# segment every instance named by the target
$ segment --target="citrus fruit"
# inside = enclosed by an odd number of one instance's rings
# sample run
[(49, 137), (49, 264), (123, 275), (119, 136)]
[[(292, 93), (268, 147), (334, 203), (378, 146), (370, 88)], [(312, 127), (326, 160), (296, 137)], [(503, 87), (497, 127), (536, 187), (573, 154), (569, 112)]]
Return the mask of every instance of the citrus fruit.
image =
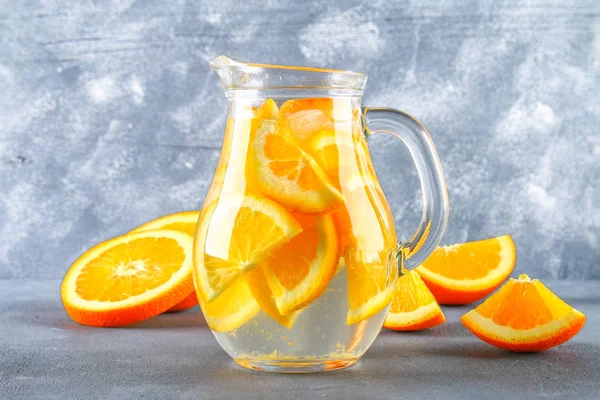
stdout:
[(348, 294), (349, 310), (347, 314), (346, 323), (350, 325), (375, 315), (389, 305), (392, 299), (394, 292), (394, 283), (396, 279), (397, 270), (395, 265), (392, 265), (392, 261), (388, 261), (388, 255), (383, 250), (380, 254), (370, 255), (366, 252), (359, 250), (348, 250), (345, 257), (346, 267), (346, 271), (348, 282)]
[(193, 237), (198, 219), (201, 211), (186, 211), (166, 215), (155, 219), (141, 225), (129, 232), (132, 233), (157, 229), (163, 229), (174, 230), (189, 234)]
[(481, 299), (496, 289), (513, 271), (516, 259), (516, 249), (510, 234), (498, 237), (479, 241), (450, 245), (437, 248), (421, 266), (415, 268), (440, 304), (466, 304)]
[[(275, 102), (269, 99), (259, 107), (256, 113), (257, 117), (252, 125), (247, 173), (250, 184), (257, 187), (259, 192), (276, 201), (291, 211), (314, 212), (321, 212), (333, 208), (342, 201), (342, 195), (331, 183), (314, 159), (304, 151), (291, 139), (290, 135), (280, 130), (277, 123), (273, 120), (277, 115)], [(258, 116), (266, 117), (261, 120)]]
[(198, 300), (195, 291), (192, 291), (186, 298), (169, 309), (165, 312), (178, 312), (186, 310), (195, 306), (198, 305)]
[(360, 176), (356, 176), (345, 185), (344, 195), (345, 199), (342, 207), (336, 210), (333, 215), (340, 242), (340, 246), (345, 262), (348, 281), (349, 310), (346, 323), (351, 324), (371, 316), (382, 310), (390, 303), (394, 290), (394, 284), (397, 274), (397, 267), (394, 256), (396, 251), (396, 236), (394, 222), (383, 193), (368, 180)]
[(300, 309), (311, 303), (325, 291), (337, 268), (339, 259), (338, 250), (337, 235), (332, 218), (328, 215), (308, 215), (296, 214), (294, 216), (302, 228), (302, 232), (270, 254), (264, 261), (262, 265), (265, 277), (271, 289), (278, 309), (281, 314), (286, 314)]
[(121, 326), (140, 321), (162, 313), (181, 301), (193, 291), (192, 272), (192, 257), (193, 239), (190, 235), (177, 231), (160, 229), (133, 233), (106, 241), (90, 249), (75, 261), (65, 276), (61, 288), (61, 295), (65, 309), (72, 319), (81, 324), (95, 326)]
[[(234, 282), (217, 297), (210, 302), (204, 299), (201, 293), (197, 292), (199, 303), (206, 321), (211, 330), (219, 332), (227, 332), (239, 328), (255, 316), (260, 312), (260, 307), (253, 297), (245, 277), (242, 277)], [(199, 286), (196, 280), (196, 286)]]
[(285, 314), (280, 313), (277, 307), (276, 301), (271, 289), (268, 284), (267, 279), (263, 270), (263, 267), (259, 266), (251, 271), (247, 274), (247, 281), (253, 297), (265, 313), (270, 317), (286, 328), (291, 329), (299, 313), (298, 311), (292, 312)]
[(579, 332), (585, 324), (586, 316), (567, 304), (536, 279), (532, 280), (523, 273), (518, 279), (511, 278), (499, 291), (491, 296), (482, 304), (462, 317), (461, 322), (473, 333), (482, 340), (490, 344), (503, 349), (520, 352), (539, 352), (566, 342)]
[(435, 299), (416, 271), (409, 271), (397, 280), (394, 294), (388, 314), (384, 323), (384, 327), (390, 329), (400, 331), (414, 331), (426, 329), (442, 324), (446, 320), (442, 311)]
[[(167, 215), (148, 222), (132, 230), (130, 233), (156, 229), (165, 229), (174, 230), (189, 234), (193, 237), (200, 212), (198, 211), (187, 211)], [(198, 302), (194, 291), (192, 287), (192, 292), (181, 302), (177, 304), (166, 312), (178, 312), (192, 307), (198, 304)]]
[[(356, 156), (354, 146), (350, 132), (345, 132), (326, 129), (310, 137), (302, 147), (312, 156), (336, 189), (341, 190), (342, 186), (340, 179), (340, 170), (350, 171), (356, 163)], [(355, 166), (354, 169), (358, 170)]]
[(197, 227), (194, 248), (194, 265), (196, 288), (201, 292), (204, 299), (210, 301), (214, 299), (244, 273), (253, 269), (272, 252), (301, 232), (302, 228), (291, 214), (278, 204), (268, 199), (249, 195), (222, 196), (211, 203), (202, 213)]

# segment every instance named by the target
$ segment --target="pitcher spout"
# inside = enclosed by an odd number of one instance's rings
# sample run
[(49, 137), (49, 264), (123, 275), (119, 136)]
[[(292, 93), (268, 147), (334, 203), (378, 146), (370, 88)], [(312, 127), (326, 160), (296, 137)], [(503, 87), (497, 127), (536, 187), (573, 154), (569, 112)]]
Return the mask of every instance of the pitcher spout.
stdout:
[(227, 93), (232, 91), (249, 90), (304, 89), (318, 90), (322, 89), (331, 90), (341, 90), (353, 95), (361, 95), (367, 80), (367, 75), (358, 72), (329, 69), (251, 63), (227, 56), (221, 55), (211, 62), (210, 66), (218, 75)]

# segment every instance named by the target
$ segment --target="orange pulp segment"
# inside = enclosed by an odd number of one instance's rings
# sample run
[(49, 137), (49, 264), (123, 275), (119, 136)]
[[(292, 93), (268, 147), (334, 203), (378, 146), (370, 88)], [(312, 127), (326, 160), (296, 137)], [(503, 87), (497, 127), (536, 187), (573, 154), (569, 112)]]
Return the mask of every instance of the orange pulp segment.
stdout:
[(254, 298), (265, 313), (270, 317), (289, 330), (290, 330), (299, 314), (299, 311), (282, 314), (277, 307), (276, 301), (271, 289), (268, 284), (267, 279), (263, 270), (263, 267), (259, 266), (251, 271), (246, 275), (249, 287)]
[(273, 294), (277, 308), (282, 315), (299, 310), (312, 302), (324, 292), (337, 269), (339, 257), (338, 250), (337, 235), (332, 218), (328, 215), (310, 215), (294, 214), (296, 219), (302, 228), (302, 232), (280, 247), (266, 258), (263, 263), (264, 274)]
[[(196, 226), (200, 212), (198, 211), (187, 211), (167, 215), (148, 222), (130, 231), (130, 233), (156, 229), (166, 229), (179, 231), (194, 236)], [(183, 301), (181, 301), (166, 312), (178, 312), (192, 307), (198, 304), (198, 303), (194, 289)]]
[(192, 273), (192, 259), (193, 237), (187, 234), (171, 230), (151, 230), (133, 233), (106, 241), (90, 249), (74, 262), (64, 279), (61, 288), (61, 295), (65, 309), (71, 318), (81, 324), (93, 326), (121, 326), (140, 321), (162, 313), (180, 302), (193, 290)]
[(250, 184), (257, 187), (259, 192), (276, 201), (291, 211), (314, 212), (320, 212), (328, 210), (339, 204), (342, 199), (340, 192), (333, 186), (314, 159), (300, 148), (287, 133), (279, 129), (278, 124), (273, 119), (277, 117), (276, 104), (270, 99), (264, 102), (256, 112), (257, 118), (253, 121), (250, 139), (247, 174)]
[(217, 199), (203, 211), (197, 226), (194, 254), (196, 288), (205, 300), (212, 301), (243, 274), (253, 269), (272, 252), (301, 232), (302, 228), (290, 213), (273, 201), (247, 194), (238, 196), (223, 196)]
[(441, 324), (445, 322), (444, 314), (429, 290), (416, 271), (409, 271), (397, 280), (394, 294), (387, 317), (384, 323), (384, 327), (390, 329), (400, 331), (414, 331), (427, 329)]
[[(197, 292), (203, 314), (211, 330), (219, 332), (225, 332), (234, 330), (240, 327), (255, 316), (260, 311), (260, 307), (253, 297), (245, 277), (241, 277), (226, 289), (217, 297), (210, 302), (205, 300), (200, 292)], [(196, 280), (196, 286), (199, 286)]]
[(461, 322), (473, 333), (482, 340), (497, 347), (508, 350), (522, 352), (536, 352), (545, 350), (568, 341), (580, 331), (585, 323), (586, 317), (581, 313), (567, 304), (536, 279), (532, 280), (523, 273), (518, 279), (511, 279), (496, 293), (491, 296), (482, 304), (462, 317)]
[(516, 249), (510, 234), (495, 238), (440, 247), (435, 250), (423, 264), (416, 269), (440, 304), (466, 304), (481, 299), (496, 289), (513, 271), (516, 260)]

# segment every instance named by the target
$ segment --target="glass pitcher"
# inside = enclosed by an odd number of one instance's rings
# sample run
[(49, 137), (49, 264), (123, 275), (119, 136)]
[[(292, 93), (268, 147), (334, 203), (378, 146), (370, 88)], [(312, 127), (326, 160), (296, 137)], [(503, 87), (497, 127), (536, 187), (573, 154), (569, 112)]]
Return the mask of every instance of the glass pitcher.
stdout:
[[(448, 214), (447, 192), (442, 169), (431, 139), (421, 124), (407, 114), (391, 109), (361, 107), (361, 98), (368, 76), (356, 72), (247, 63), (222, 56), (210, 63), (221, 79), (228, 101), (228, 114), (221, 156), (197, 226), (194, 247), (194, 281), (201, 308), (209, 326), (222, 347), (239, 365), (256, 370), (278, 372), (309, 372), (333, 370), (353, 365), (368, 349), (380, 331), (390, 304), (398, 275), (423, 261), (438, 244), (445, 230)], [(409, 149), (420, 177), (424, 208), (419, 228), (409, 243), (398, 243), (393, 218), (371, 162), (367, 143), (370, 136), (379, 132), (399, 137)]]

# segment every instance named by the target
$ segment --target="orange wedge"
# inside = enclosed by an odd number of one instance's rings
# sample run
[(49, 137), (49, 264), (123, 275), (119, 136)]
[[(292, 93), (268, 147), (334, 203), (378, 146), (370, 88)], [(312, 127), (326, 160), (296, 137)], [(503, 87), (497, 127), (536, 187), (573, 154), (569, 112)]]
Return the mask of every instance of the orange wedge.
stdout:
[(291, 329), (299, 313), (300, 312), (291, 312), (286, 314), (282, 314), (277, 307), (276, 301), (272, 291), (268, 284), (263, 268), (259, 266), (251, 271), (247, 275), (247, 281), (251, 292), (254, 298), (264, 312), (270, 317), (289, 330)]
[(281, 314), (287, 314), (300, 309), (308, 305), (323, 293), (327, 287), (337, 268), (339, 259), (338, 250), (337, 235), (332, 218), (328, 215), (304, 215), (298, 214), (294, 216), (302, 228), (302, 232), (280, 247), (265, 259), (262, 270), (271, 289), (277, 308)]
[(441, 247), (437, 248), (421, 266), (415, 268), (440, 304), (466, 304), (483, 298), (495, 290), (513, 271), (516, 260), (516, 249), (510, 234), (496, 238)]
[[(245, 278), (243, 277), (237, 280), (213, 300), (209, 302), (204, 299), (198, 290), (197, 293), (201, 309), (209, 327), (214, 331), (221, 332), (225, 332), (234, 330), (240, 327), (250, 320), (260, 312), (260, 307), (253, 297), (249, 287)], [(196, 282), (196, 287), (200, 286)]]
[(444, 323), (446, 320), (442, 311), (435, 299), (427, 287), (418, 274), (414, 271), (410, 271), (397, 280), (395, 291), (388, 314), (384, 323), (384, 327), (390, 329), (400, 331), (415, 331), (427, 329)]
[(335, 223), (341, 243), (340, 247), (345, 260), (348, 283), (348, 289), (349, 309), (347, 317), (347, 323), (352, 324), (374, 315), (390, 304), (394, 291), (394, 286), (397, 275), (397, 266), (394, 258), (396, 247), (396, 236), (393, 218), (383, 194), (365, 178), (357, 177), (345, 186), (345, 198), (344, 205), (333, 214)]
[[(356, 156), (351, 134), (349, 131), (332, 130), (326, 129), (315, 134), (308, 139), (302, 147), (313, 157), (319, 166), (327, 176), (336, 189), (341, 190), (342, 186), (340, 179), (340, 175), (341, 171), (351, 171), (353, 166), (357, 172), (356, 161)], [(348, 176), (348, 173), (343, 176)]]
[(567, 341), (577, 334), (585, 324), (586, 317), (563, 301), (536, 279), (532, 280), (523, 273), (518, 279), (511, 279), (496, 293), (475, 309), (467, 313), (461, 318), (461, 322), (473, 333), (482, 340), (492, 345), (503, 349), (520, 352), (538, 352), (551, 348)]
[(149, 230), (130, 234), (109, 240), (90, 249), (74, 262), (64, 279), (61, 288), (61, 295), (65, 309), (71, 318), (80, 324), (94, 326), (122, 326), (143, 320), (159, 314), (169, 309), (184, 299), (193, 290), (192, 273), (192, 259), (193, 237), (187, 234), (171, 230)]
[[(165, 229), (174, 230), (189, 234), (193, 237), (200, 212), (198, 211), (187, 211), (167, 215), (148, 222), (132, 230), (130, 233), (138, 232), (156, 229)], [(182, 301), (171, 308), (166, 312), (178, 312), (192, 307), (198, 304), (197, 298), (193, 289), (192, 292)]]
[(194, 265), (196, 288), (207, 302), (214, 299), (237, 280), (243, 274), (250, 271), (267, 258), (269, 254), (300, 233), (302, 229), (294, 217), (282, 207), (271, 200), (250, 195), (223, 196), (214, 201), (202, 213), (197, 228), (194, 245)]
[(320, 212), (328, 210), (338, 205), (342, 200), (342, 195), (331, 183), (314, 159), (304, 151), (295, 143), (289, 133), (279, 129), (277, 122), (278, 112), (277, 107), (273, 100), (269, 99), (260, 106), (256, 113), (256, 118), (253, 122), (250, 142), (249, 159), (247, 171), (248, 181), (252, 186), (256, 186), (259, 192), (276, 201), (291, 211), (313, 212)]

